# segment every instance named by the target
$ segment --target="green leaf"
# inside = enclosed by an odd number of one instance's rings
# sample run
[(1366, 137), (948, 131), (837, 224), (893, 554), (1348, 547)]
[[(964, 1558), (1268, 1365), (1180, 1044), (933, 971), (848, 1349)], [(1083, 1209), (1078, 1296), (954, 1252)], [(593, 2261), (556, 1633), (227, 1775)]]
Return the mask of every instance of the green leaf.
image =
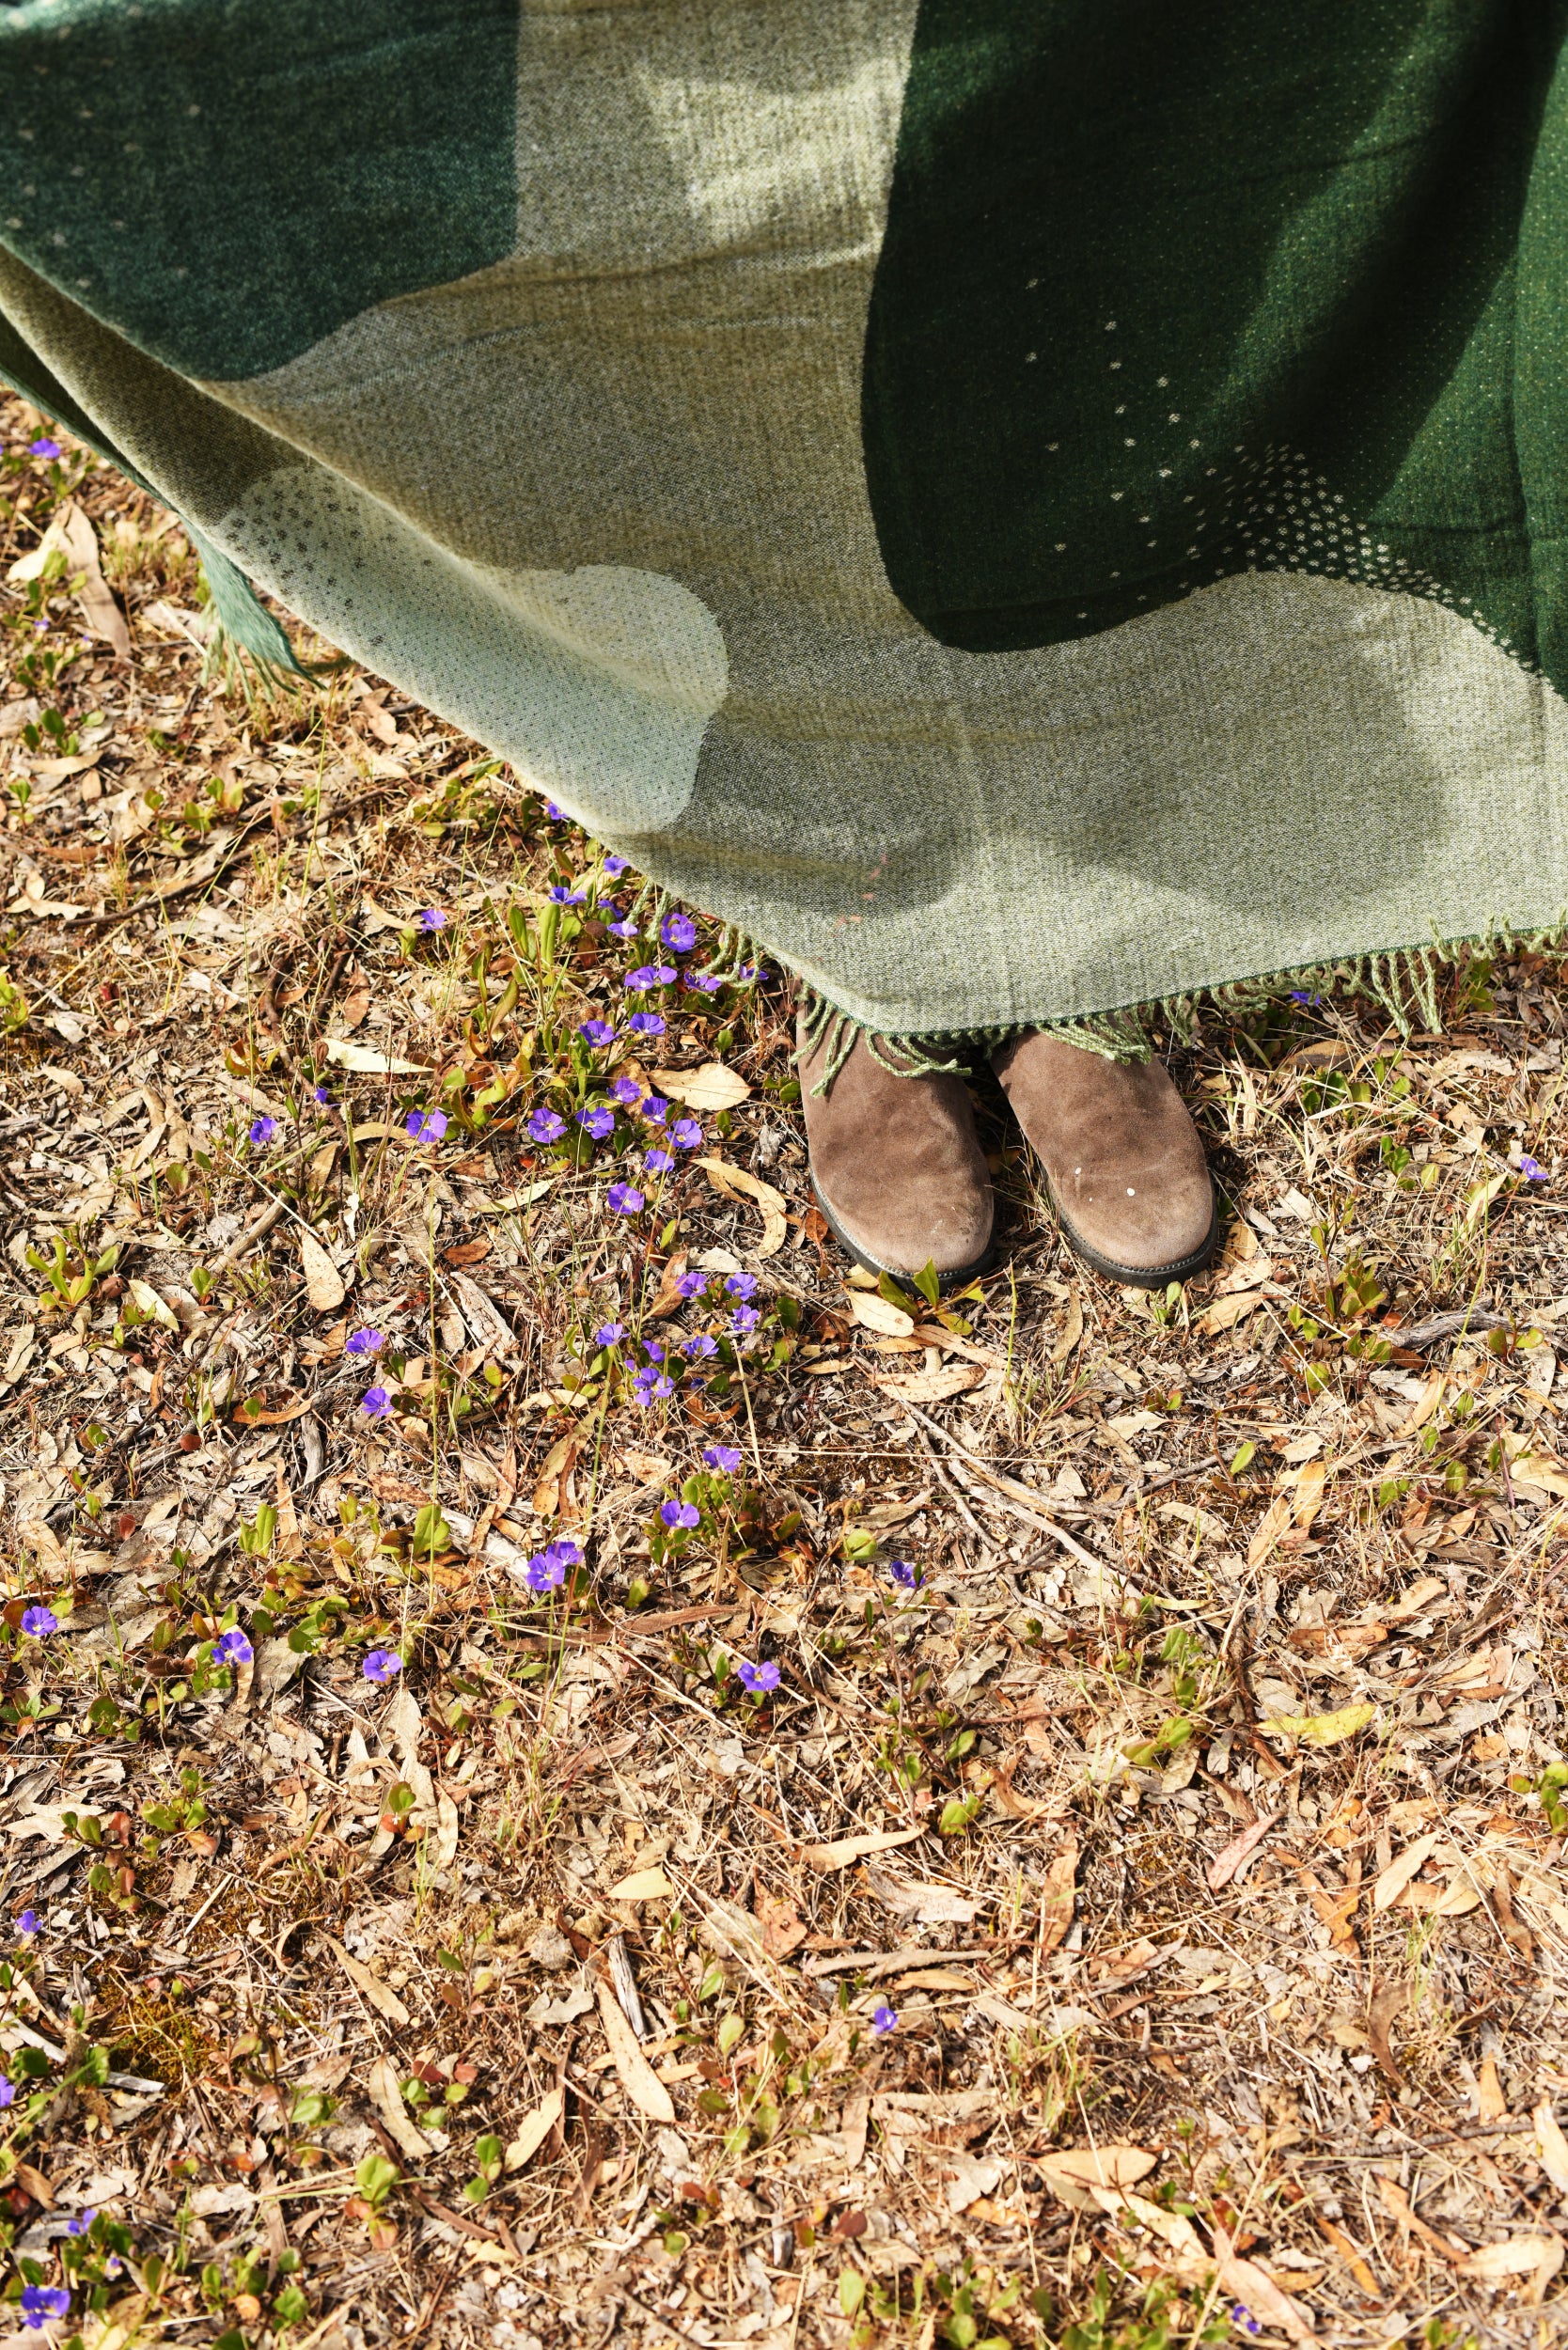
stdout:
[(1250, 1464), (1256, 1455), (1257, 1448), (1254, 1442), (1248, 1440), (1240, 1445), (1231, 1460), (1229, 1473), (1233, 1478), (1239, 1477)]
[(933, 1261), (929, 1259), (924, 1267), (913, 1277), (916, 1288), (933, 1309), (937, 1307), (940, 1294), (940, 1282)]
[(743, 2037), (745, 2027), (743, 2017), (732, 2012), (723, 2017), (718, 2027), (717, 2041), (721, 2055), (728, 2056)]
[(938, 1833), (944, 1836), (955, 1836), (965, 1831), (978, 1815), (982, 1798), (981, 1794), (976, 1794), (964, 1799), (952, 1798), (945, 1805), (938, 1821)]

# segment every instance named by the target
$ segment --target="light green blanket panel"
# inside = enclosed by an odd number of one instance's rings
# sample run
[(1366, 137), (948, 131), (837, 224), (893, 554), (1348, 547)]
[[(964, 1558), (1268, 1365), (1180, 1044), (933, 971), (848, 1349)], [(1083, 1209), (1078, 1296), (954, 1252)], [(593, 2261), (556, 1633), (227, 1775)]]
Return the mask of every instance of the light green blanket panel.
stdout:
[[(666, 888), (740, 928), (873, 1032), (927, 1036), (1081, 1021), (1364, 958), (1561, 925), (1568, 903), (1568, 659), (1560, 652), (1560, 333), (1563, 197), (1554, 32), (1509, 8), (1376, 1), (1324, 12), (1335, 65), (1305, 149), (1259, 196), (1215, 132), (1292, 100), (1314, 69), (1310, 27), (1273, 42), (1262, 6), (1200, 9), (1186, 35), (1209, 67), (1190, 90), (1164, 84), (1152, 9), (850, 0), (445, 10), (456, 155), (391, 154), (385, 232), (337, 216), (331, 184), (307, 189), (317, 245), (357, 243), (353, 266), (293, 309), (273, 187), (305, 184), (288, 122), (254, 155), (258, 299), (244, 306), (245, 240), (174, 261), (144, 225), (225, 191), (175, 131), (152, 184), (98, 191), (123, 232), (71, 211), (70, 133), (42, 170), (24, 73), (44, 55), (60, 88), (90, 90), (94, 154), (162, 87), (157, 52), (126, 60), (125, 11), (104, 0), (32, 0), (0, 15), (0, 148), (31, 175), (0, 252), (0, 310), (85, 416), (249, 576), (346, 650), (471, 732)], [(236, 16), (266, 55), (260, 0), (147, 0), (139, 19), (178, 19), (196, 107), (243, 103), (220, 31)], [(429, 73), (428, 24), (410, 18), (404, 65), (385, 60), (400, 9), (360, 7), (333, 20), (339, 70)], [(1492, 159), (1461, 235), (1435, 194), (1457, 136)], [(506, 105), (487, 85), (464, 160), (461, 81), (479, 18), (489, 56), (510, 59)], [(1443, 268), (1401, 275), (1402, 241), (1442, 232)], [(1217, 276), (1209, 216), (1241, 218), (1233, 276)], [(242, 275), (229, 307), (186, 289), (219, 261)], [(1409, 358), (1371, 296), (1405, 284)], [(349, 100), (297, 139), (356, 139)], [(61, 24), (104, 60), (99, 81), (61, 55)], [(278, 39), (323, 21), (300, 5), (278, 12)], [(134, 267), (115, 234), (162, 257)]]

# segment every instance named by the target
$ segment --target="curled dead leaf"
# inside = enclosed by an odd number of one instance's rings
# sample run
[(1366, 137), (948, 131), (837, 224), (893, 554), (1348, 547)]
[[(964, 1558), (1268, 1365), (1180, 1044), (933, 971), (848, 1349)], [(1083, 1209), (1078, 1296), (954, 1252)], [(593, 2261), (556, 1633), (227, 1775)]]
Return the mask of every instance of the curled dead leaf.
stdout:
[(1254, 1821), (1223, 1847), (1210, 1865), (1207, 1874), (1207, 1883), (1211, 1890), (1217, 1890), (1232, 1880), (1241, 1866), (1276, 1824), (1276, 1814)]
[(326, 1250), (312, 1231), (302, 1229), (298, 1234), (308, 1301), (312, 1308), (319, 1312), (333, 1311), (343, 1303), (347, 1293), (345, 1285)]
[(721, 1159), (705, 1158), (696, 1163), (703, 1169), (711, 1185), (725, 1197), (754, 1201), (762, 1212), (763, 1238), (752, 1253), (758, 1259), (769, 1258), (782, 1248), (787, 1236), (786, 1203), (783, 1195), (750, 1173)]

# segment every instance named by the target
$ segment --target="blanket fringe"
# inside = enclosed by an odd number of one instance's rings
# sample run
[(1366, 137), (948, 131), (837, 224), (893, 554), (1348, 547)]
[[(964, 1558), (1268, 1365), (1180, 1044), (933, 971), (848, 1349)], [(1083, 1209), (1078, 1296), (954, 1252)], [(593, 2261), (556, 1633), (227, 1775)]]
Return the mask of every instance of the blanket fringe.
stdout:
[(1231, 1015), (1258, 1010), (1286, 995), (1311, 1004), (1335, 992), (1375, 1002), (1404, 1039), (1419, 1026), (1435, 1032), (1443, 1022), (1438, 995), (1442, 971), (1466, 952), (1489, 954), (1561, 951), (1568, 944), (1567, 907), (1550, 924), (1528, 931), (1497, 921), (1474, 935), (1305, 965), (1168, 996), (1069, 1022), (1027, 1021), (983, 1028), (908, 1034), (872, 1030), (809, 985), (803, 991), (801, 1042), (793, 1059), (802, 1067), (825, 1042), (824, 1064), (812, 1094), (824, 1095), (859, 1041), (888, 1073), (915, 1077), (939, 1073), (968, 1073), (974, 1063), (1020, 1035), (1039, 1030), (1116, 1061), (1137, 1062), (1150, 1058), (1152, 1025), (1162, 1022), (1184, 1043), (1196, 1042), (1201, 1011), (1207, 1008)]

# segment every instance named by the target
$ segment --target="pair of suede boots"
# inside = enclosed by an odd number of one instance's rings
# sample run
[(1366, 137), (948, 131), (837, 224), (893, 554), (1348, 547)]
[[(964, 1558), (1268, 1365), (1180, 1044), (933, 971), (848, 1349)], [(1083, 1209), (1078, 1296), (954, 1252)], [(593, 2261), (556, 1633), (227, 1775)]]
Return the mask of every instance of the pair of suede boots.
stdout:
[[(1065, 1238), (1092, 1269), (1119, 1283), (1156, 1289), (1194, 1275), (1209, 1261), (1218, 1234), (1215, 1203), (1201, 1142), (1177, 1089), (1160, 1061), (1124, 1065), (1035, 1030), (999, 1046), (990, 1061), (1026, 1136), (1043, 1166)], [(859, 1038), (824, 1095), (814, 1092), (826, 1062), (823, 1043), (802, 1058), (800, 1072), (813, 1183), (820, 1205), (838, 1239), (863, 1266), (906, 1278), (932, 1263), (945, 1290), (960, 1287), (991, 1261), (996, 1204), (967, 1088), (957, 1075), (902, 1076), (882, 1066)]]

